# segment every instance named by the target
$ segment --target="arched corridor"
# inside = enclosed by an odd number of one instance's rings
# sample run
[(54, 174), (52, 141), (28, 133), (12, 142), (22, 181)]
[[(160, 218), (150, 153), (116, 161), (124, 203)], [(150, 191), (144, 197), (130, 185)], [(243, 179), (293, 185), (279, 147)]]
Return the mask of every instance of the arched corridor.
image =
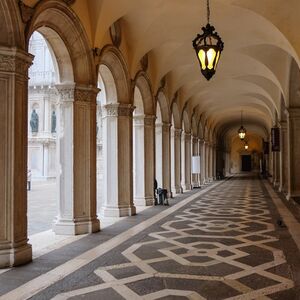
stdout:
[(298, 138), (300, 126), (300, 46), (298, 37), (300, 1), (293, 0), (287, 5), (284, 1), (220, 0), (192, 0), (187, 3), (177, 0), (0, 0), (0, 9), (0, 299), (65, 299), (87, 294), (89, 298), (122, 298), (259, 299), (296, 299), (300, 297), (298, 278), (298, 233), (300, 214), (300, 143)]

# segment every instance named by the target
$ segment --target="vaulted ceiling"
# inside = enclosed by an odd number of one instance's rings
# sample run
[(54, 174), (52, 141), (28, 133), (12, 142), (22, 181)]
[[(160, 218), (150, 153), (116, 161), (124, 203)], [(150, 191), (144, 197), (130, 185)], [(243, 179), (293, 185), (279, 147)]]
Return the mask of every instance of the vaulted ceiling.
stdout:
[[(77, 0), (71, 7), (78, 14), (86, 30), (91, 46), (100, 48), (111, 42), (108, 28), (118, 19), (122, 27), (122, 43), (120, 47), (126, 59), (132, 79), (139, 68), (139, 62), (146, 53), (149, 58), (149, 75), (156, 91), (163, 76), (168, 81), (168, 100), (172, 100), (176, 91), (178, 95), (178, 105), (181, 111), (184, 107), (190, 114), (194, 113), (215, 128), (224, 133), (237, 126), (240, 119), (240, 110), (244, 111), (245, 123), (253, 124), (264, 129), (270, 128), (274, 122), (276, 113), (280, 110), (282, 100), (288, 107), (289, 99), (289, 80), (291, 64), (299, 64), (300, 42), (299, 35), (297, 31), (300, 26), (300, 0), (211, 0), (211, 24), (213, 24), (225, 43), (225, 47), (216, 74), (208, 83), (201, 74), (191, 41), (206, 23), (206, 0)], [(36, 4), (37, 0), (25, 0), (28, 5)]]

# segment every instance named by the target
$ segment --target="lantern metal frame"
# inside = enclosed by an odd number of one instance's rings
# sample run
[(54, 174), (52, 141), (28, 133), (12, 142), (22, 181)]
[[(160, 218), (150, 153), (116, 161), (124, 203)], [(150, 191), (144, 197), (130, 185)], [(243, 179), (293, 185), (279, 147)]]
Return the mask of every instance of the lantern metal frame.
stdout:
[(243, 111), (241, 111), (241, 126), (238, 131), (239, 138), (242, 140), (244, 140), (246, 136), (246, 132), (247, 132), (243, 125)]
[[(210, 15), (209, 0), (207, 0), (207, 25), (202, 28), (203, 34), (197, 34), (196, 38), (193, 41), (193, 46), (195, 50), (200, 66), (201, 72), (207, 80), (210, 80), (213, 75), (215, 74), (219, 59), (224, 48), (224, 43), (221, 38), (215, 30), (214, 26), (210, 25), (209, 18), (210, 20)], [(211, 48), (215, 51), (215, 55), (212, 62), (209, 61), (209, 56), (208, 52)], [(199, 54), (201, 50), (204, 52), (205, 58), (204, 62), (204, 66), (200, 59), (200, 55)]]

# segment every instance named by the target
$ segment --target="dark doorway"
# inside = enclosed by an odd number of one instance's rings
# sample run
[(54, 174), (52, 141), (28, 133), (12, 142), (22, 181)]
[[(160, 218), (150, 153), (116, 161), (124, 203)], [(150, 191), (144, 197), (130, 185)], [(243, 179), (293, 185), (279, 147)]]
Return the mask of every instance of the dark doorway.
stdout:
[(252, 168), (251, 163), (251, 155), (242, 155), (242, 171), (251, 171)]

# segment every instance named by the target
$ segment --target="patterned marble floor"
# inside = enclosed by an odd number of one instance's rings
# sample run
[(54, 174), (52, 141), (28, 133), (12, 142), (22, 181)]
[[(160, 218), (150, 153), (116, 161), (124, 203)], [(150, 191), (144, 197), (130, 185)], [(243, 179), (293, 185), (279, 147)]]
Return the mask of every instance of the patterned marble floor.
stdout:
[[(259, 179), (243, 177), (231, 179), (212, 187), (206, 192), (194, 194), (161, 213), (148, 219), (143, 228), (135, 226), (116, 239), (115, 246), (111, 246), (109, 251), (99, 252), (101, 244), (82, 255), (96, 255), (68, 273), (30, 294), (23, 294), (18, 298), (17, 294), (4, 294), (0, 299), (111, 299), (213, 299), (244, 299), (280, 299), (287, 300), (300, 299), (299, 288), (299, 266), (292, 263), (293, 259), (300, 260), (299, 251), (292, 239), (266, 189)], [(65, 262), (66, 269), (75, 261)], [(76, 258), (79, 262), (85, 256)], [(24, 289), (29, 286), (20, 286)]]

